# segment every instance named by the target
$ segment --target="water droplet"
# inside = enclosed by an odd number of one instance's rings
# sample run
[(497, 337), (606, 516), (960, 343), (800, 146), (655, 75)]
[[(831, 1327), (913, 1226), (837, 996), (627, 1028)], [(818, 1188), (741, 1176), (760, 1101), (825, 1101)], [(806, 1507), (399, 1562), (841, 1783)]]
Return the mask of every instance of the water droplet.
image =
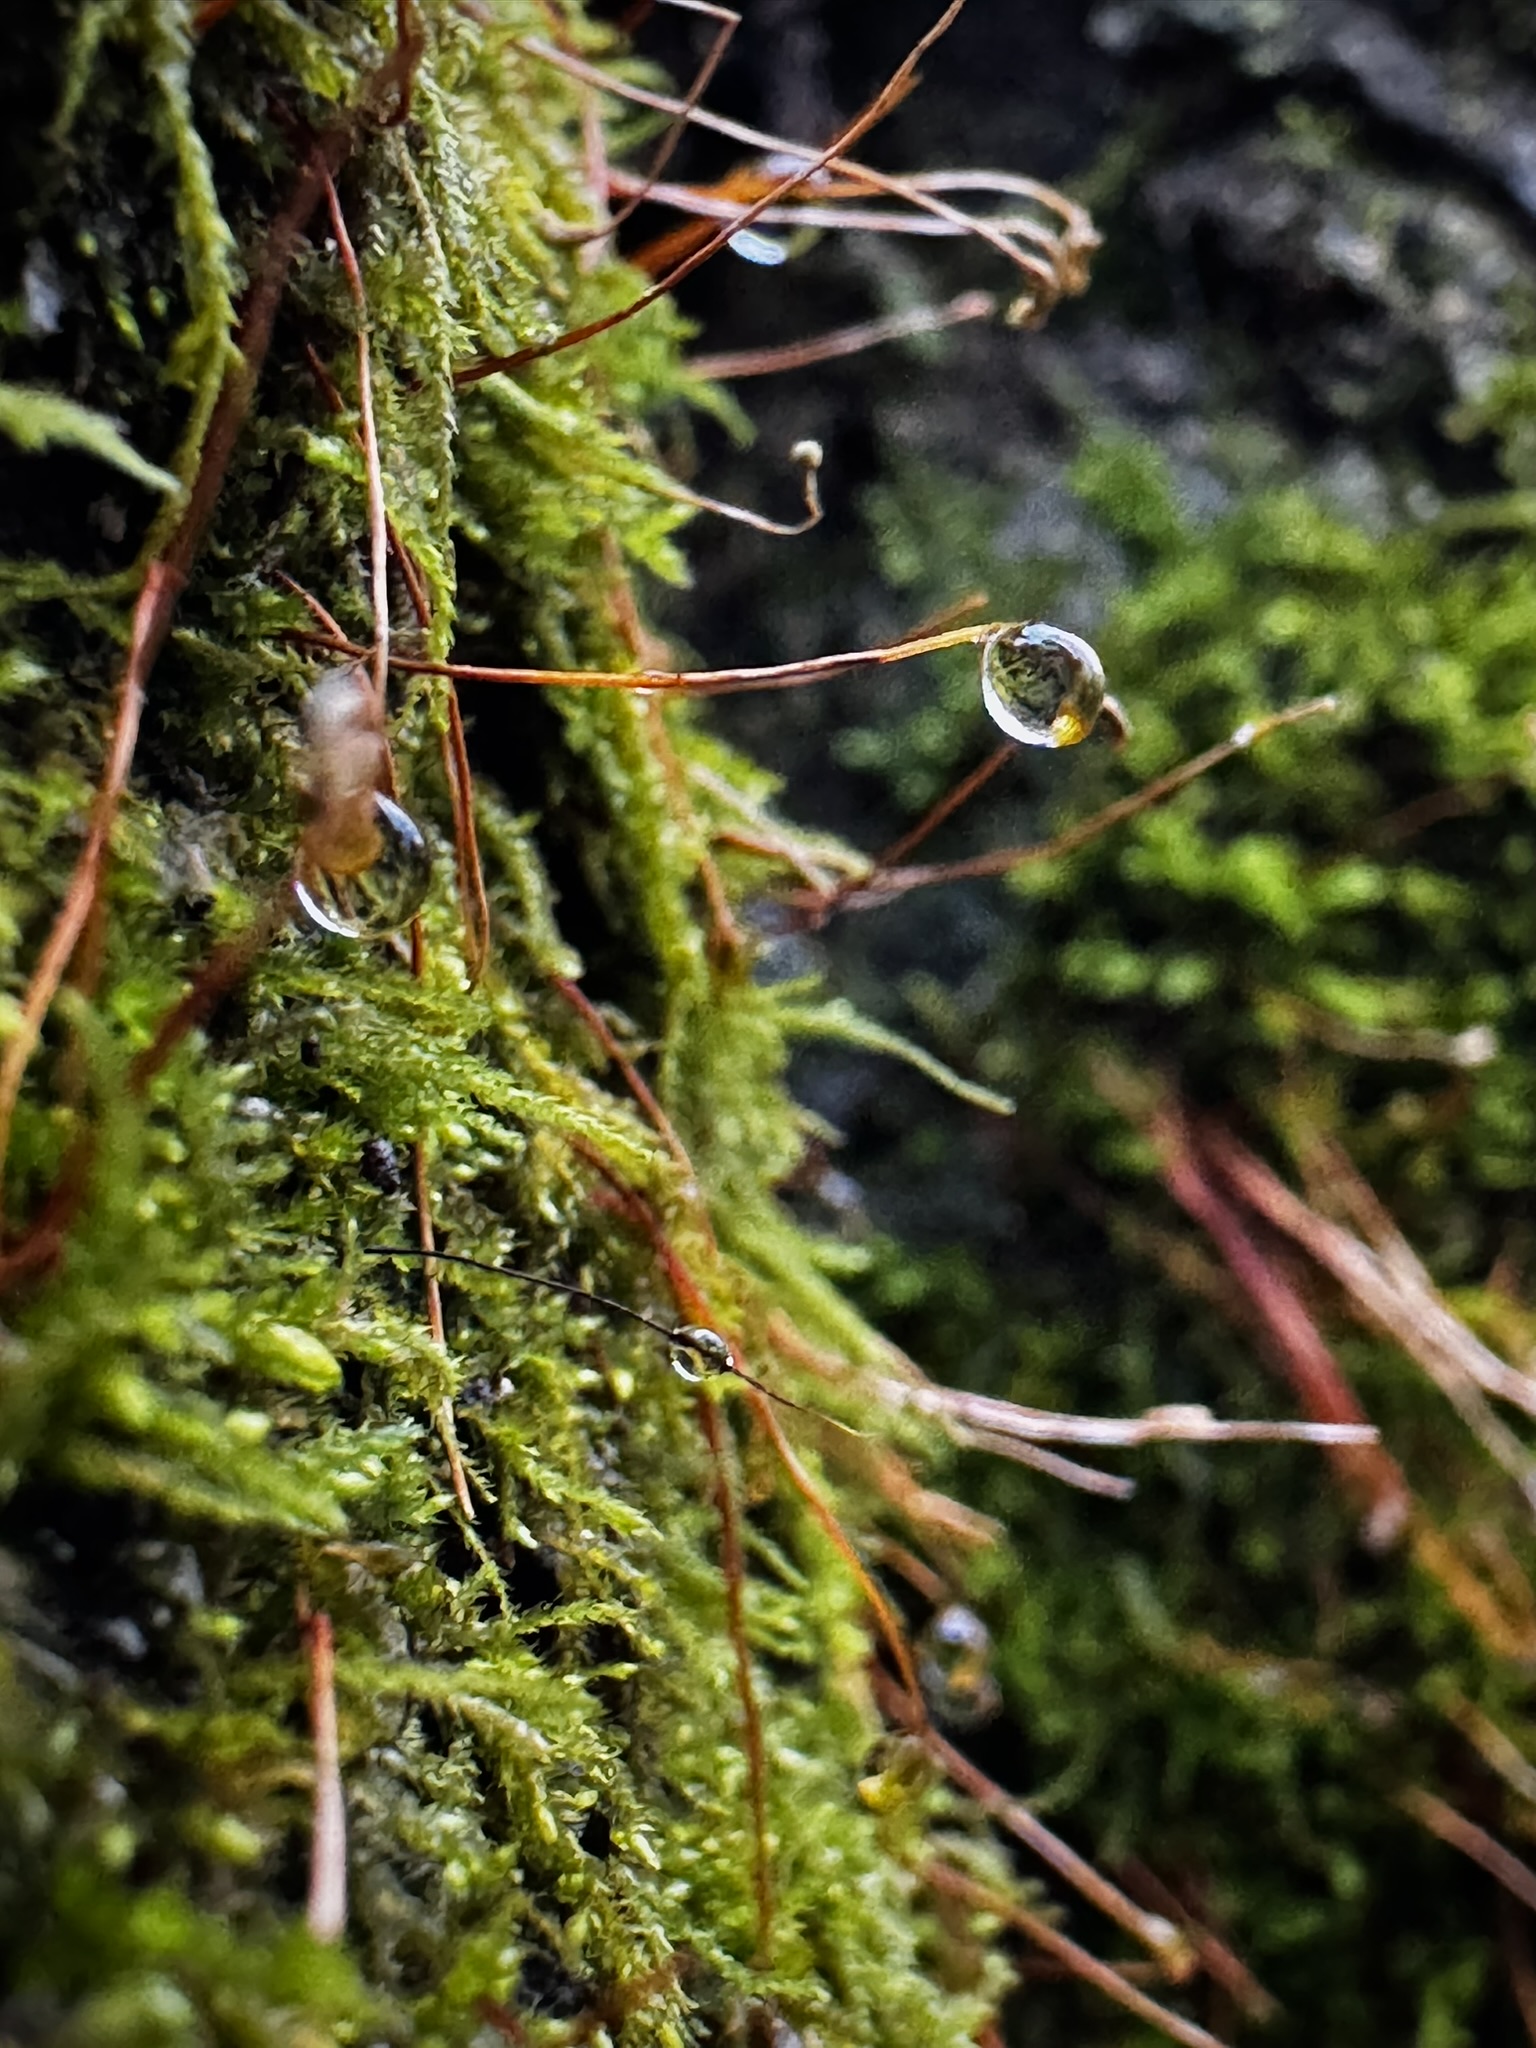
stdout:
[(367, 862), (344, 874), (313, 868), (295, 877), (293, 887), (298, 908), (311, 925), (327, 934), (356, 940), (387, 935), (408, 925), (425, 899), (431, 875), (431, 856), (421, 829), (402, 807), (381, 792), (372, 792), (375, 849)]
[(1056, 748), (1077, 744), (1091, 733), (1103, 707), (1106, 685), (1103, 667), (1093, 647), (1080, 637), (1045, 622), (1000, 627), (982, 645), (982, 696), (989, 715), (1004, 732), (1022, 744)]
[(706, 1377), (732, 1371), (733, 1361), (729, 1344), (717, 1332), (705, 1326), (679, 1326), (672, 1334), (669, 1362), (679, 1377), (691, 1383), (698, 1383)]
[(938, 1610), (921, 1633), (916, 1644), (919, 1682), (931, 1713), (955, 1728), (971, 1728), (994, 1716), (1002, 1701), (991, 1667), (992, 1640), (981, 1619), (966, 1606), (954, 1602)]

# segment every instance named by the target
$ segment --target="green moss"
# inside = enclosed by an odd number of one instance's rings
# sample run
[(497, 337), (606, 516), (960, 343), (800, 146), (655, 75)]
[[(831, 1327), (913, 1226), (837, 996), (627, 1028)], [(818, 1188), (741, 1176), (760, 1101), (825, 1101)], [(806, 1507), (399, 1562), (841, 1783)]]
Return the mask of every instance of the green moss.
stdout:
[[(693, 1406), (653, 1339), (512, 1283), (454, 1274), (445, 1349), (429, 1337), (420, 1274), (360, 1256), (413, 1231), (412, 1205), (367, 1149), (423, 1147), (438, 1228), (458, 1250), (542, 1266), (669, 1315), (665, 1272), (611, 1208), (595, 1159), (651, 1202), (723, 1317), (755, 1340), (785, 1304), (814, 1343), (875, 1350), (770, 1194), (801, 1142), (782, 1076), (791, 1031), (850, 1026), (840, 1011), (796, 1013), (713, 950), (699, 885), (712, 804), (673, 775), (694, 752), (754, 796), (761, 781), (695, 727), (615, 695), (487, 702), (487, 750), (516, 760), (511, 801), (480, 791), (494, 961), (470, 987), (454, 890), (441, 683), (404, 690), (390, 721), (401, 790), (437, 857), (419, 978), (401, 949), (285, 930), (141, 1094), (129, 1068), (219, 941), (245, 928), (293, 858), (296, 712), (321, 663), (289, 635), (310, 622), (289, 577), (367, 638), (367, 509), (353, 413), (333, 414), (310, 356), (355, 407), (354, 310), (321, 220), (295, 262), (255, 401), (150, 698), (89, 964), (54, 1014), (19, 1103), (4, 1192), (14, 1246), (90, 1162), (59, 1258), (11, 1293), (0, 1365), (0, 2029), (67, 2044), (493, 2041), (493, 2007), (551, 2043), (589, 2006), (625, 2044), (734, 2040), (753, 2000), (847, 2048), (959, 2048), (996, 1995), (993, 1975), (946, 1990), (910, 1873), (854, 1790), (878, 1727), (866, 1692), (867, 1621), (844, 1567), (731, 1407), (727, 1450), (751, 1464), (746, 1623), (765, 1726), (776, 1936), (759, 1957), (751, 1805), (710, 1468)], [(201, 28), (184, 0), (37, 9), (17, 31), (8, 145), (21, 165), (3, 370), (27, 397), (4, 510), (0, 935), (5, 1005), (19, 1002), (75, 855), (133, 592), (176, 517), (142, 487), (195, 479), (246, 287), (308, 135), (356, 124), (340, 188), (366, 279), (386, 501), (431, 602), (420, 644), (441, 655), (461, 630), (506, 659), (622, 663), (619, 582), (630, 570), (679, 579), (678, 510), (639, 452), (641, 417), (688, 395), (676, 313), (662, 306), (591, 345), (456, 395), (451, 369), (625, 303), (637, 280), (549, 241), (546, 217), (584, 215), (578, 95), (511, 42), (544, 22), (534, 5), (428, 6), (409, 119), (387, 128), (358, 113), (393, 35), (393, 9), (253, 0)], [(297, 1598), (332, 1617), (352, 1892), (344, 1948), (327, 1952), (303, 1933), (312, 1765)], [(583, 969), (592, 995), (627, 1007), (698, 1173), (693, 1186), (550, 983)], [(827, 1480), (856, 1537), (889, 1511), (850, 1477)], [(447, 1402), (476, 1510), (459, 1513), (441, 1436)], [(935, 1803), (918, 1798), (903, 1824), (909, 1856)]]

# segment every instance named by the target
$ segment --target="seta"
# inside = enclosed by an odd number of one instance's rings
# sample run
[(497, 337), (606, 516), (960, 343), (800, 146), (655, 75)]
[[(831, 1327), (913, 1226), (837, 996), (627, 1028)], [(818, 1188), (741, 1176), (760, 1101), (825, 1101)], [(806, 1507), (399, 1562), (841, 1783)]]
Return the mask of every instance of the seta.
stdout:
[(710, 1327), (693, 1324), (670, 1326), (634, 1308), (570, 1282), (452, 1252), (399, 1245), (364, 1247), (364, 1256), (437, 1260), (550, 1291), (640, 1325), (666, 1341), (670, 1366), (679, 1377), (692, 1384), (723, 1375), (733, 1376), (781, 1406), (814, 1416), (851, 1435), (863, 1434), (836, 1418), (775, 1391), (749, 1373), (737, 1362), (727, 1339)]

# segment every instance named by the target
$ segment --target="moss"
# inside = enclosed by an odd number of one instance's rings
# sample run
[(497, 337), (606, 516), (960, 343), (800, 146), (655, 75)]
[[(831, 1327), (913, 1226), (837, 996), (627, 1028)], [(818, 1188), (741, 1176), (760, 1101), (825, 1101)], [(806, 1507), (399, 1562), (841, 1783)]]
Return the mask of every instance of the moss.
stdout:
[[(494, 943), (490, 973), (471, 985), (453, 876), (443, 684), (412, 684), (390, 712), (400, 790), (436, 855), (419, 974), (404, 947), (283, 930), (144, 1088), (131, 1069), (202, 965), (256, 918), (293, 859), (296, 714), (322, 662), (291, 635), (310, 623), (290, 578), (362, 639), (371, 633), (352, 301), (321, 224), (297, 253), (250, 416), (158, 666), (99, 918), (27, 1074), (4, 1182), (12, 1253), (34, 1241), (62, 1191), (69, 1216), (61, 1254), (11, 1291), (0, 1371), (0, 2028), (51, 2043), (127, 2044), (567, 2039), (576, 2014), (625, 2044), (736, 2040), (754, 2008), (851, 2048), (966, 2042), (996, 1982), (944, 1989), (912, 1874), (854, 1788), (878, 1729), (863, 1674), (870, 1646), (857, 1591), (796, 1493), (759, 1471), (750, 1428), (724, 1393), (726, 1465), (751, 1464), (745, 1623), (765, 1731), (776, 1934), (759, 1956), (752, 1814), (711, 1466), (695, 1409), (651, 1337), (507, 1281), (455, 1274), (441, 1347), (428, 1332), (420, 1273), (361, 1256), (415, 1228), (397, 1164), (420, 1148), (439, 1229), (458, 1250), (536, 1265), (670, 1315), (665, 1268), (614, 1206), (613, 1178), (645, 1198), (723, 1321), (759, 1347), (777, 1300), (815, 1344), (875, 1352), (770, 1194), (801, 1142), (783, 1075), (789, 1031), (819, 1028), (714, 946), (700, 883), (711, 800), (685, 781), (694, 753), (755, 795), (748, 767), (677, 717), (614, 694), (487, 704), (479, 744), (507, 784), (478, 798)], [(682, 577), (677, 508), (638, 451), (641, 418), (691, 398), (666, 305), (582, 348), (456, 395), (451, 370), (626, 302), (636, 279), (549, 240), (546, 219), (584, 213), (577, 94), (513, 43), (544, 20), (534, 5), (424, 6), (408, 119), (386, 126), (365, 111), (395, 34), (392, 8), (262, 0), (200, 16), (182, 0), (81, 0), (18, 24), (3, 123), (19, 206), (6, 247), (4, 511), (0, 935), (5, 1003), (19, 1003), (74, 860), (134, 591), (180, 513), (162, 472), (194, 485), (264, 238), (313, 136), (349, 134), (340, 192), (366, 280), (387, 506), (431, 608), (419, 643), (563, 663), (623, 663), (628, 576)], [(303, 1931), (313, 1767), (298, 1600), (332, 1619), (352, 1905), (341, 1949)], [(686, 1175), (552, 983), (577, 972), (653, 1056), (655, 1085), (694, 1162)], [(827, 1479), (858, 1537), (890, 1512), (853, 1474)], [(922, 1794), (898, 1827), (910, 1861), (939, 1802)], [(456, 1505), (445, 1417), (467, 1473), (474, 1519)], [(854, 1372), (822, 1399), (859, 1407)]]

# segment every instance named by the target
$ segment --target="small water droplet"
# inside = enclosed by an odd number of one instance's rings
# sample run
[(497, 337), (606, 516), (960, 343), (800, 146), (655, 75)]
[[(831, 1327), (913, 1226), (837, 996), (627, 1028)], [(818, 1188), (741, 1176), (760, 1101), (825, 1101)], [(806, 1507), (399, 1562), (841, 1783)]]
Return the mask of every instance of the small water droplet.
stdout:
[(956, 1728), (972, 1728), (994, 1716), (1001, 1703), (999, 1690), (991, 1668), (992, 1640), (983, 1622), (970, 1608), (955, 1602), (937, 1610), (920, 1635), (916, 1643), (919, 1683), (933, 1716)]
[(679, 1377), (691, 1383), (697, 1383), (708, 1377), (733, 1370), (733, 1360), (729, 1345), (717, 1332), (705, 1326), (679, 1326), (672, 1334), (669, 1362)]
[(1104, 703), (1106, 683), (1102, 665), (1092, 645), (1074, 634), (1044, 622), (999, 627), (981, 646), (983, 703), (995, 723), (1012, 738), (1026, 745), (1058, 748), (1080, 743), (1093, 729)]
[(315, 869), (294, 877), (294, 895), (302, 916), (315, 928), (327, 934), (354, 940), (388, 935), (408, 925), (425, 900), (431, 876), (431, 854), (420, 828), (402, 807), (380, 791), (371, 795), (378, 848), (370, 863), (344, 875)]

